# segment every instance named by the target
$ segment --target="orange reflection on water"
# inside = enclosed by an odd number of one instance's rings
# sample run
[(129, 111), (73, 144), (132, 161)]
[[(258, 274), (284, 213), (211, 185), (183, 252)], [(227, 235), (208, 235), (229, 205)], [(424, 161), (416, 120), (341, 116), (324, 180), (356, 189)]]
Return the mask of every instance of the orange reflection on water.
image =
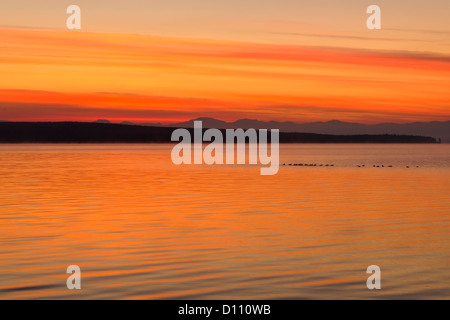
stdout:
[[(95, 298), (99, 299), (166, 298), (212, 299), (329, 298), (396, 298), (401, 297), (450, 298), (448, 275), (450, 241), (449, 232), (450, 149), (447, 145), (431, 146), (293, 145), (281, 146), (281, 162), (333, 163), (336, 167), (282, 167), (276, 176), (259, 176), (259, 166), (175, 166), (170, 162), (170, 145), (2, 145), (0, 149), (0, 298)], [(82, 268), (82, 290), (77, 292), (66, 290), (66, 267), (74, 263)], [(374, 263), (382, 268), (382, 291), (373, 292), (366, 289), (366, 268)], [(394, 168), (373, 168), (372, 164), (385, 161), (394, 164)], [(367, 164), (365, 168), (356, 168), (361, 163)]]

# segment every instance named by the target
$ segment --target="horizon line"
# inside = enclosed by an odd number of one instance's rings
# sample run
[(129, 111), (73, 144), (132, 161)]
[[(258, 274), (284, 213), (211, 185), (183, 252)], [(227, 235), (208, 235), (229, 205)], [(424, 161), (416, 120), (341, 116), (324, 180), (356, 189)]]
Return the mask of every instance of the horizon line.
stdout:
[(403, 125), (406, 124), (417, 124), (421, 123), (425, 124), (434, 123), (443, 123), (450, 122), (450, 119), (446, 120), (442, 120), (403, 122), (390, 122), (368, 123), (355, 122), (338, 120), (339, 119), (325, 120), (319, 121), (303, 122), (271, 120), (262, 120), (250, 118), (240, 118), (236, 120), (224, 120), (216, 118), (202, 116), (186, 120), (181, 120), (173, 122), (162, 122), (157, 120), (140, 122), (129, 120), (112, 120), (104, 118), (98, 118), (94, 120), (32, 120), (28, 121), (20, 120), (19, 121), (13, 120), (8, 120), (0, 119), (0, 123), (77, 123), (93, 123), (116, 124), (145, 125), (158, 125), (165, 126), (186, 123), (196, 121), (213, 120), (223, 122), (226, 124), (233, 124), (239, 121), (255, 121), (264, 123), (296, 124), (294, 125), (315, 124), (339, 123), (348, 124), (356, 124), (368, 126), (373, 126), (385, 124)]

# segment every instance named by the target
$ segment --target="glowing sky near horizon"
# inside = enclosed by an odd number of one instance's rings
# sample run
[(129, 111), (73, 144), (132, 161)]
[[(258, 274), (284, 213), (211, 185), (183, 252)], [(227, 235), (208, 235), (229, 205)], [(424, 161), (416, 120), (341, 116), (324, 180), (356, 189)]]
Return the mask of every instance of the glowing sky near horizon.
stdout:
[[(337, 4), (332, 0), (306, 1), (276, 0), (216, 1), (197, 0), (143, 1), (47, 1), (2, 0), (0, 14), (0, 120), (22, 121), (51, 120), (93, 120), (104, 117), (114, 121), (171, 122), (205, 116), (229, 120), (244, 118), (300, 122), (337, 120), (369, 123), (450, 120), (450, 2), (438, 0), (423, 1), (376, 1), (382, 9), (382, 30), (370, 31), (365, 26), (367, 6), (374, 3), (353, 0)], [(78, 4), (82, 9), (82, 31), (74, 32), (65, 29), (66, 9), (69, 4)]]

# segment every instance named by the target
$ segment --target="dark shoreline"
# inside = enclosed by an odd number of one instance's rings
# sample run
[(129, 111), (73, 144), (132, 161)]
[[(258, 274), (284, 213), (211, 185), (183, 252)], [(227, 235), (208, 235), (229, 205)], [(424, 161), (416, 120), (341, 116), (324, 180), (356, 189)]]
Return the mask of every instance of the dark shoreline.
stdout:
[[(172, 132), (178, 128), (164, 127), (156, 127), (135, 125), (119, 124), (76, 122), (0, 122), (0, 143), (75, 143), (80, 144), (97, 143), (178, 143), (171, 141)], [(406, 135), (394, 135), (390, 134), (382, 135), (336, 135), (305, 133), (296, 133), (280, 132), (280, 143), (381, 143), (385, 144), (396, 143), (409, 144), (407, 143), (437, 144), (439, 140), (429, 137)], [(193, 137), (193, 128), (186, 128), (191, 134)], [(220, 132), (225, 133), (224, 128)]]

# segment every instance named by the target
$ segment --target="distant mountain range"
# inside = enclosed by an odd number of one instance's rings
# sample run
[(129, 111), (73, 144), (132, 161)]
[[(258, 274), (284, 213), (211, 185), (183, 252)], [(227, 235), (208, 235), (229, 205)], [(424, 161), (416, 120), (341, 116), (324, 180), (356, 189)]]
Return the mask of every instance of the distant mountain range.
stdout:
[[(171, 143), (172, 132), (177, 128), (166, 126), (154, 126), (138, 125), (126, 123), (118, 124), (111, 123), (106, 120), (102, 120), (95, 123), (81, 122), (0, 122), (0, 143)], [(435, 138), (413, 135), (338, 135), (307, 133), (285, 132), (280, 132), (280, 143), (436, 143), (438, 142)], [(186, 127), (192, 137), (194, 129), (189, 127), (188, 123), (177, 125), (180, 127)], [(210, 126), (215, 123), (204, 122), (205, 131), (208, 126)], [(223, 134), (225, 129), (221, 128)]]
[[(250, 119), (243, 119), (232, 122), (227, 122), (211, 118), (200, 118), (189, 121), (167, 125), (169, 127), (180, 127), (189, 128), (193, 127), (194, 121), (202, 120), (204, 128), (232, 129), (241, 128), (246, 129), (250, 128), (259, 129), (278, 129), (282, 132), (294, 132), (324, 134), (339, 135), (380, 135), (385, 134), (408, 135), (427, 136), (442, 140), (442, 142), (450, 143), (450, 121), (442, 122), (435, 121), (431, 122), (420, 122), (400, 124), (394, 123), (386, 123), (371, 125), (339, 121), (335, 120), (326, 122), (298, 123), (292, 122), (262, 121)], [(148, 124), (153, 126), (158, 125), (163, 126), (160, 124)]]
[[(251, 119), (242, 119), (232, 122), (228, 122), (212, 118), (205, 117), (183, 122), (164, 125), (160, 123), (144, 123), (138, 124), (126, 121), (119, 124), (133, 126), (143, 126), (173, 128), (193, 128), (195, 121), (202, 121), (204, 128), (231, 129), (235, 129), (239, 128), (246, 129), (252, 128), (257, 129), (278, 129), (282, 132), (289, 133), (308, 133), (330, 135), (402, 135), (430, 137), (445, 143), (450, 143), (450, 121), (445, 121), (419, 122), (399, 124), (400, 123), (385, 123), (370, 125), (334, 120), (326, 122), (297, 123), (293, 122), (262, 121)], [(108, 120), (104, 119), (100, 119), (94, 122), (101, 124), (113, 124)], [(0, 121), (0, 123), (4, 123), (8, 121)]]

